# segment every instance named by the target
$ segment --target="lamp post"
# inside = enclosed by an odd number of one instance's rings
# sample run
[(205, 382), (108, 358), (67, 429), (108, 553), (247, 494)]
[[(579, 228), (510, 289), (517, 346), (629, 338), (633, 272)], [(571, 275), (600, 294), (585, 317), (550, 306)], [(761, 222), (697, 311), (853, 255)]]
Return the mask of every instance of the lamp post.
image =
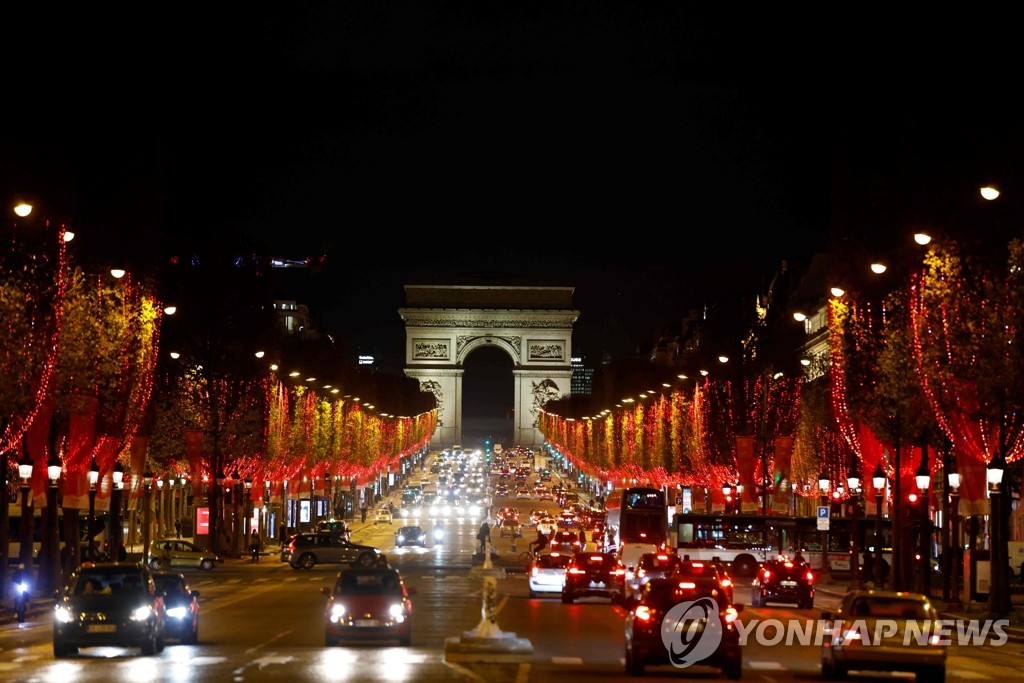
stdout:
[(915, 474), (915, 480), (920, 496), (919, 503), (920, 507), (919, 522), (919, 546), (918, 550), (919, 558), (917, 589), (919, 593), (930, 595), (930, 582), (931, 566), (930, 562), (931, 550), (931, 524), (928, 512), (929, 507), (928, 494), (931, 481), (931, 476), (927, 461), (927, 453), (922, 450), (922, 460)]
[(151, 470), (147, 467), (143, 475), (144, 498), (143, 521), (143, 533), (142, 543), (143, 547), (142, 554), (143, 562), (148, 563), (150, 550), (151, 538), (151, 533), (152, 497), (151, 493), (153, 480), (154, 476)]
[(948, 604), (948, 609), (961, 609), (959, 582), (960, 578), (960, 558), (962, 545), (960, 541), (959, 489), (960, 483), (960, 474), (955, 471), (951, 471), (947, 474), (950, 491), (951, 509), (950, 513), (952, 526), (951, 539), (948, 550), (952, 554), (948, 565), (950, 569), (950, 596)]
[(28, 496), (30, 489), (30, 482), (33, 470), (33, 464), (31, 459), (26, 453), (19, 463), (19, 475), (21, 479), (21, 516), (19, 532), (20, 540), (20, 547), (19, 562), (26, 567), (31, 567), (33, 563), (33, 551), (32, 534), (33, 515), (30, 510)]
[(157, 536), (162, 537), (165, 535), (164, 530), (166, 526), (164, 522), (164, 515), (165, 507), (163, 497), (163, 490), (164, 480), (161, 478), (157, 478), (155, 482), (157, 489), (157, 501), (159, 504), (159, 511), (156, 511), (156, 518)]
[(246, 517), (247, 523), (252, 528), (252, 516), (251, 493), (253, 482), (251, 476), (246, 476), (243, 483), (244, 487), (245, 505), (245, 509), (244, 513)]
[[(823, 579), (830, 574), (830, 565), (828, 557), (829, 545), (828, 531), (823, 529), (821, 543), (821, 559), (820, 574)], [(829, 499), (830, 478), (823, 470), (819, 475), (818, 480), (819, 490), (824, 504), (830, 506)]]
[(124, 477), (124, 469), (120, 462), (116, 460), (112, 473), (112, 486), (110, 502), (110, 559), (121, 560), (121, 550), (123, 542), (123, 526), (121, 514), (121, 500)]
[(47, 592), (51, 591), (60, 585), (61, 568), (60, 557), (58, 519), (58, 504), (57, 497), (59, 480), (62, 472), (62, 465), (59, 457), (54, 451), (48, 461), (47, 468), (48, 485), (47, 490), (47, 534), (49, 551), (46, 575), (48, 579)]
[(990, 548), (990, 585), (988, 597), (988, 609), (990, 616), (1001, 617), (1008, 613), (1010, 597), (1008, 593), (1008, 575), (1007, 540), (1005, 536), (1005, 520), (1003, 509), (1002, 481), (1006, 463), (1001, 453), (992, 458), (987, 467), (987, 479), (990, 496)]
[(730, 507), (731, 507), (730, 503), (731, 499), (732, 487), (730, 483), (726, 482), (722, 487), (722, 491), (725, 497), (725, 507), (726, 505), (725, 513), (731, 513)]
[(877, 589), (884, 589), (885, 582), (884, 561), (882, 555), (883, 542), (882, 527), (882, 509), (884, 492), (887, 482), (886, 475), (879, 461), (872, 477), (872, 484), (875, 492), (876, 510), (874, 537), (874, 543), (875, 549), (873, 555), (874, 584)]
[(851, 584), (852, 589), (863, 589), (863, 581), (861, 580), (860, 565), (859, 510), (861, 495), (861, 487), (860, 476), (855, 463), (853, 467), (847, 476), (847, 481), (853, 506), (852, 531), (852, 552), (850, 568)]
[[(216, 525), (216, 529), (211, 528), (211, 550), (216, 554), (220, 554), (220, 540), (218, 535), (223, 526), (221, 525)], [(218, 470), (215, 476), (214, 497), (218, 497), (222, 493), (226, 478), (223, 470)]]
[(242, 537), (239, 510), (239, 504), (242, 493), (242, 480), (236, 468), (231, 477), (232, 513), (232, 543), (235, 553), (240, 557), (242, 552), (241, 545)]
[(99, 476), (99, 467), (93, 454), (90, 469), (88, 474), (89, 490), (89, 508), (87, 522), (87, 532), (88, 546), (87, 551), (89, 562), (95, 561), (94, 535), (95, 521), (95, 501)]

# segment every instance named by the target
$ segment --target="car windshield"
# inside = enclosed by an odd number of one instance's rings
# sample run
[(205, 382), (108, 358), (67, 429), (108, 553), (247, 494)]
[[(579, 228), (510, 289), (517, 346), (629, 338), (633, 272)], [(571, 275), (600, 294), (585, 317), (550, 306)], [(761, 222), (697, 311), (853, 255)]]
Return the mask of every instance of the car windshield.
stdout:
[(391, 570), (384, 572), (344, 572), (337, 581), (334, 592), (337, 595), (401, 595), (401, 590), (397, 574)]
[(863, 617), (922, 620), (930, 618), (929, 611), (923, 602), (901, 598), (888, 598), (877, 596), (855, 599), (851, 605), (850, 614), (855, 617)]
[(174, 577), (154, 576), (154, 582), (159, 592), (165, 593), (171, 595), (185, 593), (184, 582), (178, 577)]
[(543, 569), (558, 568), (564, 568), (568, 565), (570, 557), (567, 555), (542, 555), (536, 559), (536, 566)]
[(124, 572), (90, 572), (81, 574), (71, 592), (76, 595), (88, 595), (92, 594), (107, 595), (121, 595), (143, 591), (143, 580), (141, 575), (137, 572), (128, 573)]

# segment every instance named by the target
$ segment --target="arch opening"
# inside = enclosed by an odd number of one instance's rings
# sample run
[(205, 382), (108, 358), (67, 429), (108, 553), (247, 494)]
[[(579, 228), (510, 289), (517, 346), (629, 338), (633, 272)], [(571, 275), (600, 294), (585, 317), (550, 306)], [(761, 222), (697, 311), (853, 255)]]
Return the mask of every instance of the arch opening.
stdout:
[(492, 346), (483, 346), (471, 351), (464, 360), (463, 391), (463, 438), (465, 443), (482, 444), (487, 437), (496, 443), (513, 444), (515, 395), (512, 359), (504, 349)]

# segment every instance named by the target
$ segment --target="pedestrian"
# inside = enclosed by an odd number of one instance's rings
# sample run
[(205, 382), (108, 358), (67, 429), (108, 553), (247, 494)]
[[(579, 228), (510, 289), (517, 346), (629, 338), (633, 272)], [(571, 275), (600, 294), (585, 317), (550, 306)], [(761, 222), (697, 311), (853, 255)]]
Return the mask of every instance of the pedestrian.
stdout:
[(487, 547), (490, 543), (490, 527), (487, 521), (483, 520), (476, 536), (480, 544), (480, 554), (483, 555), (487, 553)]
[(260, 536), (258, 530), (254, 528), (251, 530), (250, 537), (250, 543), (251, 563), (258, 563), (260, 558)]
[(366, 520), (368, 509), (366, 502), (364, 501), (361, 505), (360, 509), (361, 517), (361, 521), (365, 524)]
[(181, 520), (175, 520), (174, 527), (175, 525), (176, 538), (181, 540), (182, 525)]
[(127, 551), (124, 543), (120, 541), (117, 552), (118, 557), (118, 561), (123, 562), (127, 562)]

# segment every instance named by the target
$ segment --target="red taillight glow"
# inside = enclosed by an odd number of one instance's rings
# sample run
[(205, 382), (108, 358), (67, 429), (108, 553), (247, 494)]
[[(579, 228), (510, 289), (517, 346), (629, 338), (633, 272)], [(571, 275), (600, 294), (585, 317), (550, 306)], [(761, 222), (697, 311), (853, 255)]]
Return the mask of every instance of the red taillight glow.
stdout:
[(575, 567), (573, 567), (568, 570), (568, 572), (575, 575), (581, 574), (585, 574), (585, 571)]
[(724, 587), (728, 587), (733, 585), (730, 579), (726, 578), (725, 578), (721, 580), (721, 585)]
[(738, 619), (738, 611), (734, 607), (730, 606), (725, 609), (725, 619), (726, 623), (732, 623)]
[(814, 579), (813, 573), (809, 570), (806, 575), (808, 582), (812, 582)]
[(704, 566), (705, 565), (701, 562), (692, 562), (690, 567), (697, 568), (703, 568)]
[(535, 566), (531, 568), (531, 576), (537, 576), (539, 572), (539, 568)]
[(771, 572), (767, 569), (766, 568), (763, 572), (763, 578), (766, 580), (770, 578), (771, 574)]
[(662, 554), (656, 556), (659, 561), (667, 561), (669, 556)]
[(625, 574), (625, 570), (621, 567), (614, 570), (614, 575), (618, 576), (622, 576)]
[(793, 567), (793, 563), (790, 561), (786, 561), (784, 564), (784, 566), (788, 568), (792, 568)]
[(650, 621), (653, 617), (650, 608), (644, 605), (640, 605), (635, 608), (634, 614), (635, 618), (645, 622)]
[(680, 582), (678, 586), (682, 589), (694, 589), (697, 587), (696, 586), (695, 582)]

